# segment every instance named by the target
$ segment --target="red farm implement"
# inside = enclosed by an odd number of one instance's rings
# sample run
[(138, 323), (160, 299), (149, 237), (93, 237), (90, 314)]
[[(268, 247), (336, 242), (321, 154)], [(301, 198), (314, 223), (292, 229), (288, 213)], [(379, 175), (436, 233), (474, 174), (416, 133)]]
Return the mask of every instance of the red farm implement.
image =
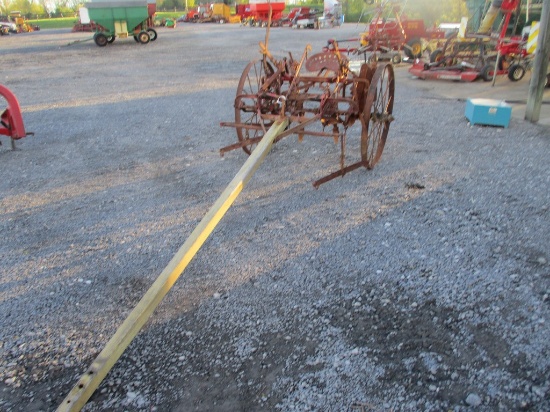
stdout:
[(20, 108), (19, 103), (15, 96), (9, 89), (2, 85), (0, 85), (0, 95), (7, 101), (7, 107), (0, 116), (0, 135), (10, 136), (11, 140), (11, 145), (12, 149), (15, 149), (15, 141), (29, 135), (34, 135), (34, 133), (26, 132), (23, 121)]
[(261, 27), (266, 27), (270, 18), (269, 14), (271, 9), (271, 25), (276, 26), (281, 25), (284, 20), (284, 16), (283, 13), (286, 6), (284, 2), (251, 2), (248, 4), (240, 4), (236, 5), (236, 14), (240, 16), (241, 18), (242, 25)]
[[(522, 78), (529, 63), (529, 57), (525, 49), (525, 40), (518, 36), (506, 37), (512, 14), (517, 13), (520, 5), (520, 0), (503, 0), (500, 10), (504, 16), (500, 31), (494, 34), (480, 33), (467, 33), (465, 28), (466, 22), (464, 20), (460, 31), (447, 39), (442, 49), (437, 49), (431, 54), (429, 63), (417, 59), (409, 71), (414, 76), (424, 79), (436, 79), (466, 81), (474, 81), (480, 78), (486, 81), (493, 79), (498, 75), (507, 75), (511, 80), (516, 81)], [(490, 16), (486, 15), (485, 20)]]
[(428, 43), (439, 40), (440, 41), (445, 38), (445, 32), (438, 29), (427, 29), (423, 20), (419, 19), (410, 19), (401, 15), (399, 6), (392, 6), (391, 11), (395, 17), (392, 18), (382, 17), (382, 10), (378, 11), (375, 18), (369, 23), (367, 32), (363, 33), (361, 37), (361, 45), (368, 51), (374, 52), (374, 51), (387, 53), (394, 51), (402, 51), (409, 58), (415, 58), (420, 57), (426, 48)]

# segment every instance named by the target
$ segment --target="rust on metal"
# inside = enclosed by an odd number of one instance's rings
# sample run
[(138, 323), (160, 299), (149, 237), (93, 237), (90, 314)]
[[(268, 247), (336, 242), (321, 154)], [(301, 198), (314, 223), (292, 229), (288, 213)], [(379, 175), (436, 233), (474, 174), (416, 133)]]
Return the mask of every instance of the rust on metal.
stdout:
[[(393, 66), (389, 63), (368, 62), (365, 54), (358, 73), (351, 70), (349, 59), (341, 53), (336, 40), (331, 40), (323, 52), (311, 55), (311, 46), (307, 45), (299, 60), (295, 60), (291, 54), (279, 59), (270, 54), (267, 46), (269, 31), (267, 31), (265, 43), (260, 43), (261, 59), (248, 64), (241, 75), (234, 102), (235, 122), (222, 122), (220, 126), (235, 127), (238, 142), (219, 149), (221, 154), (240, 148), (249, 154), (272, 124), (278, 119), (287, 118), (290, 125), (277, 136), (275, 142), (295, 133), (300, 141), (305, 136), (328, 137), (340, 144), (339, 169), (314, 182), (314, 187), (361, 167), (372, 169), (381, 156), (393, 116), (393, 105), (395, 84)], [(349, 165), (346, 160), (347, 132), (356, 122), (360, 122), (358, 158)]]

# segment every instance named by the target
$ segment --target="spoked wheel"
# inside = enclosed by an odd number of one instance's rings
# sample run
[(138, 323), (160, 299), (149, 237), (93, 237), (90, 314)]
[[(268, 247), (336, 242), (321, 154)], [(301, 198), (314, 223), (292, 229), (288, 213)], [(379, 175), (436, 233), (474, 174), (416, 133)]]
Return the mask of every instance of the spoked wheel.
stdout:
[(253, 61), (248, 64), (243, 72), (238, 85), (235, 101), (235, 119), (237, 136), (239, 141), (242, 145), (243, 150), (249, 155), (273, 123), (273, 121), (261, 118), (260, 114), (278, 114), (281, 109), (277, 101), (280, 86), (276, 80), (265, 92), (260, 90), (266, 79), (274, 73), (273, 67), (267, 62), (261, 61)]
[(392, 112), (393, 108), (395, 83), (393, 67), (390, 63), (383, 65), (379, 65), (375, 72), (368, 90), (362, 118), (361, 154), (362, 162), (366, 168), (371, 169), (376, 165), (382, 155), (390, 125), (393, 120)]

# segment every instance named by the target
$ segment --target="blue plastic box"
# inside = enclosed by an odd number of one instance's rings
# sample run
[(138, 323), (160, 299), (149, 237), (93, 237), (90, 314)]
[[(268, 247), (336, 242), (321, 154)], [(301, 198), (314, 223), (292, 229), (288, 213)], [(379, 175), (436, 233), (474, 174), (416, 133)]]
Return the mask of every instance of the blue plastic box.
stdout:
[(483, 125), (508, 127), (511, 117), (512, 108), (504, 101), (492, 99), (478, 98), (474, 99), (468, 99), (466, 106), (465, 115), (472, 125), (477, 124)]

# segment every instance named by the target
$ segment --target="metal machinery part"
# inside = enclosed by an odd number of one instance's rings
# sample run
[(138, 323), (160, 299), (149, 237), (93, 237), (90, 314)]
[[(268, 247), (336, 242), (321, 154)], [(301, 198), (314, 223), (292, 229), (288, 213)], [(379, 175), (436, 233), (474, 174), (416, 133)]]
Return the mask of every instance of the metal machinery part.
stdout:
[[(297, 134), (300, 141), (305, 135), (332, 138), (341, 146), (340, 169), (314, 182), (315, 187), (362, 166), (371, 170), (381, 157), (391, 122), (395, 120), (392, 116), (395, 82), (392, 63), (362, 63), (358, 74), (351, 70), (348, 58), (340, 53), (337, 42), (332, 39), (326, 51), (308, 56), (311, 47), (307, 46), (300, 60), (295, 61), (290, 53), (288, 57), (277, 59), (272, 56), (264, 44), (260, 43), (263, 56), (260, 60), (250, 62), (244, 70), (238, 85), (234, 103), (235, 111), (235, 122), (224, 122), (220, 125), (236, 128), (238, 142), (221, 149), (221, 154), (241, 147), (248, 155), (276, 120), (286, 117), (290, 125), (276, 138), (276, 142), (292, 134)], [(347, 130), (356, 122), (360, 122), (360, 160), (345, 165)]]
[(0, 135), (5, 135), (11, 137), (11, 145), (12, 149), (15, 149), (15, 140), (17, 140), (30, 135), (34, 135), (34, 133), (25, 131), (24, 125), (18, 100), (10, 90), (4, 86), (0, 84), (0, 94), (7, 102), (7, 107), (0, 115)]

